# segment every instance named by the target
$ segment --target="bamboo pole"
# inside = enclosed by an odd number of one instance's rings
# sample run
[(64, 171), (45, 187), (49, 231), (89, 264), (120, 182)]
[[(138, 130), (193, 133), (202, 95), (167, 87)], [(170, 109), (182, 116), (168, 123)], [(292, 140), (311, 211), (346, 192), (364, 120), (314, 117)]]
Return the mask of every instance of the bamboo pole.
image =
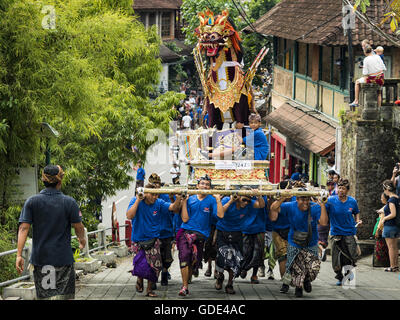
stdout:
[(212, 195), (216, 194), (228, 196), (232, 195), (241, 196), (261, 196), (266, 195), (266, 196), (289, 197), (295, 196), (302, 197), (320, 197), (323, 199), (328, 198), (329, 194), (326, 190), (321, 189), (306, 191), (300, 191), (295, 189), (275, 190), (262, 190), (258, 189), (248, 190), (218, 190), (212, 189), (206, 190), (196, 189), (178, 188), (164, 189), (142, 188), (138, 188), (138, 193), (145, 194), (143, 193), (158, 194), (179, 194), (192, 195), (196, 194), (207, 195)]

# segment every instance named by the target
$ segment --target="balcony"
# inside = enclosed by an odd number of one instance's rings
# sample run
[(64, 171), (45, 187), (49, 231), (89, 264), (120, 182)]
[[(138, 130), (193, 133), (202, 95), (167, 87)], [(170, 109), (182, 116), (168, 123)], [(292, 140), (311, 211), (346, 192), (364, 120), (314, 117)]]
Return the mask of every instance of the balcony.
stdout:
[(375, 84), (361, 84), (359, 101), (360, 103), (359, 110), (355, 110), (359, 119), (364, 120), (392, 122), (393, 127), (400, 128), (400, 106), (398, 106), (394, 103), (399, 100), (400, 79), (386, 79), (382, 91), (382, 102), (381, 107), (378, 107), (378, 94), (379, 86)]

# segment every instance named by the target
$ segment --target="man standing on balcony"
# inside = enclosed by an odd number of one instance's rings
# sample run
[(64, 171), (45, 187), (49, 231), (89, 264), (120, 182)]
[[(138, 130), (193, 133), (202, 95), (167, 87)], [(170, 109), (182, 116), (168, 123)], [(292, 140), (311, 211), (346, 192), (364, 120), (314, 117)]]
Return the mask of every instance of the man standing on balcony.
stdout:
[(18, 245), (16, 263), (16, 269), (20, 274), (24, 269), (24, 261), (22, 254), (31, 224), (33, 226), (32, 243), (32, 253), (29, 261), (34, 267), (33, 274), (37, 298), (54, 300), (75, 299), (75, 277), (74, 262), (71, 245), (71, 224), (75, 231), (82, 250), (86, 244), (84, 233), (84, 227), (82, 223), (82, 216), (76, 201), (72, 198), (65, 195), (60, 191), (64, 172), (60, 166), (49, 165), (44, 168), (42, 175), (42, 180), (46, 188), (38, 194), (28, 198), (24, 205), (19, 219), (20, 225), (18, 235)]

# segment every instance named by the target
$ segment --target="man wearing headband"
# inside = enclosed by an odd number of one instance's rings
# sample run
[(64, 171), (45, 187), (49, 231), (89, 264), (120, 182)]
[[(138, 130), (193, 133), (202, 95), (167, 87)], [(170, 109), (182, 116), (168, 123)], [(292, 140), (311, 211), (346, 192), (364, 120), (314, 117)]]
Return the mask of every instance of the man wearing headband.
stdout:
[[(82, 216), (77, 203), (73, 198), (65, 195), (60, 191), (64, 172), (60, 166), (49, 165), (44, 168), (42, 175), (42, 180), (46, 188), (38, 194), (31, 197), (26, 200), (19, 219), (20, 225), (18, 235), (18, 244), (16, 264), (17, 271), (21, 273), (24, 269), (24, 261), (22, 254), (31, 224), (33, 226), (32, 241), (32, 251), (30, 262), (34, 267), (33, 276), (38, 299), (74, 299), (75, 293), (75, 279), (74, 262), (71, 245), (71, 224), (74, 228), (82, 250), (85, 246), (84, 227), (82, 223)], [(49, 271), (55, 281), (54, 286), (48, 284), (44, 277), (49, 277)]]
[[(137, 276), (136, 291), (141, 293), (144, 290), (143, 279), (147, 279), (148, 283), (146, 292), (146, 296), (151, 297), (158, 297), (153, 291), (153, 284), (157, 282), (159, 274), (163, 267), (160, 249), (160, 235), (162, 220), (164, 216), (169, 217), (172, 212), (178, 212), (180, 205), (180, 199), (172, 203), (158, 199), (158, 194), (150, 193), (145, 193), (132, 198), (128, 206), (126, 217), (132, 220), (132, 250), (135, 255), (133, 262), (134, 269), (132, 271), (132, 275)], [(145, 188), (153, 189), (157, 187), (153, 184), (147, 184)]]
[(359, 210), (357, 202), (354, 198), (348, 195), (350, 187), (349, 180), (341, 178), (337, 184), (338, 195), (329, 196), (326, 206), (330, 222), (330, 239), (332, 242), (332, 265), (333, 269), (336, 274), (335, 278), (338, 280), (336, 285), (341, 285), (344, 277), (342, 273), (342, 267), (348, 265), (356, 267), (355, 263), (359, 255), (359, 249), (355, 237), (357, 229), (355, 224), (361, 224), (362, 222), (359, 218)]
[(258, 198), (264, 202), (264, 207), (250, 207), (249, 212), (244, 218), (242, 223), (243, 243), (244, 260), (242, 268), (241, 277), (242, 279), (246, 278), (248, 270), (252, 269), (251, 284), (258, 284), (259, 282), (257, 274), (259, 268), (264, 266), (263, 257), (264, 259), (265, 233), (266, 229), (267, 203), (267, 196), (263, 196)]
[[(318, 257), (318, 239), (317, 224), (326, 225), (328, 221), (327, 213), (325, 207), (319, 199), (318, 204), (311, 202), (309, 196), (297, 196), (296, 201), (288, 202), (284, 202), (286, 197), (283, 197), (273, 203), (270, 209), (270, 216), (272, 221), (277, 220), (278, 216), (282, 214), (287, 216), (290, 224), (290, 230), (288, 236), (288, 244), (286, 270), (283, 279), (283, 283), (287, 285), (291, 285), (295, 287), (295, 293), (296, 297), (303, 297), (303, 288), (308, 293), (312, 291), (311, 282), (316, 278), (320, 268), (320, 261)], [(308, 191), (300, 187), (299, 191)]]
[[(197, 272), (202, 260), (204, 243), (210, 235), (212, 217), (219, 218), (223, 218), (224, 214), (220, 195), (213, 195), (197, 194), (184, 199), (182, 203), (182, 209), (181, 216), (183, 222), (180, 229), (177, 234), (176, 239), (177, 248), (179, 251), (179, 259), (183, 285), (179, 293), (180, 297), (189, 294), (188, 286), (191, 275)], [(211, 187), (211, 180), (207, 175), (199, 179), (197, 186), (198, 190), (209, 190)]]
[[(173, 262), (172, 249), (172, 243), (174, 234), (173, 221), (175, 216), (179, 215), (172, 212), (168, 212), (170, 213), (161, 216), (160, 230), (160, 234), (159, 238), (160, 242), (160, 249), (162, 265), (161, 280), (161, 285), (164, 286), (168, 285), (168, 270)], [(153, 184), (157, 188), (161, 188), (161, 178), (156, 173), (152, 173), (149, 178), (149, 183)], [(176, 197), (172, 195), (164, 194), (159, 194), (158, 198), (165, 201), (167, 203), (175, 203)]]

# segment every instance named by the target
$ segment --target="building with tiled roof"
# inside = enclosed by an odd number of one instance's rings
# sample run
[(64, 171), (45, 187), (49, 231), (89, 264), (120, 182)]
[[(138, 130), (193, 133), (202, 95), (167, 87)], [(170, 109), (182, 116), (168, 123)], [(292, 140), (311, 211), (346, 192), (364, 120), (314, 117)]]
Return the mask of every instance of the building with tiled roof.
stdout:
[(158, 33), (163, 42), (160, 47), (160, 56), (162, 63), (162, 70), (160, 74), (160, 81), (158, 87), (160, 92), (164, 92), (169, 90), (169, 80), (170, 66), (181, 61), (181, 54), (176, 53), (168, 48), (164, 43), (178, 41), (183, 38), (181, 27), (180, 8), (182, 4), (182, 0), (134, 0), (133, 7), (135, 13), (146, 28), (156, 25), (157, 27)]
[[(243, 31), (249, 33), (256, 31), (273, 39), (274, 67), (273, 67), (272, 112), (266, 116), (266, 121), (276, 130), (271, 140), (271, 154), (275, 158), (271, 160), (270, 177), (271, 182), (279, 182), (285, 174), (292, 174), (296, 164), (300, 163), (313, 181), (324, 185), (326, 181), (327, 159), (336, 155), (336, 170), (340, 170), (338, 147), (335, 142), (340, 130), (338, 115), (349, 107), (350, 68), (354, 69), (354, 81), (363, 75), (358, 63), (365, 58), (360, 44), (362, 40), (369, 39), (373, 47), (384, 46), (384, 58), (387, 69), (384, 78), (400, 78), (400, 49), (395, 47), (387, 40), (373, 31), (373, 30), (356, 17), (352, 34), (352, 48), (355, 60), (349, 63), (348, 37), (344, 33), (342, 24), (343, 16), (343, 0), (283, 0)], [(366, 14), (370, 20), (378, 24), (384, 18), (386, 1), (382, 0), (371, 0), (371, 5), (367, 10)], [(382, 26), (386, 32), (391, 34), (389, 21)]]

